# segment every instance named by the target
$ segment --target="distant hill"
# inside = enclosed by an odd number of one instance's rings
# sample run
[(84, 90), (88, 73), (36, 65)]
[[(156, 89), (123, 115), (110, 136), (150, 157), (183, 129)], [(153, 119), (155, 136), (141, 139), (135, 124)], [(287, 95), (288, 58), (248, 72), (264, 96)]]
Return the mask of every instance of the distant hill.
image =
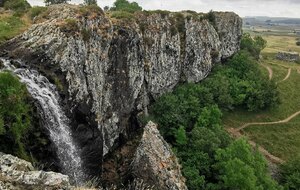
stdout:
[(243, 20), (244, 25), (249, 25), (253, 26), (258, 25), (299, 25), (300, 27), (300, 18), (295, 18), (279, 17), (275, 17), (257, 16), (246, 16), (248, 17), (244, 17)]

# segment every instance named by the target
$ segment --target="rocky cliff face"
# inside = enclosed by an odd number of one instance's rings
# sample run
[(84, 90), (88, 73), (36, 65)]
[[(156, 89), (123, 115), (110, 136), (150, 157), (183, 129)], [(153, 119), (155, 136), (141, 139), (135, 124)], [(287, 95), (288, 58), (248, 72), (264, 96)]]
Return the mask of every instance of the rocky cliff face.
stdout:
[(36, 19), (44, 22), (33, 25), (28, 31), (0, 47), (1, 56), (24, 60), (26, 66), (38, 69), (58, 85), (62, 83), (61, 95), (64, 100), (65, 107), (72, 121), (73, 127), (83, 149), (83, 154), (87, 157), (100, 159), (101, 155), (105, 155), (117, 144), (129, 136), (134, 124), (133, 120), (138, 112), (147, 111), (148, 104), (161, 95), (171, 90), (181, 81), (198, 82), (206, 77), (215, 64), (229, 57), (239, 50), (242, 22), (240, 18), (234, 13), (214, 13), (215, 19), (213, 23), (203, 18), (199, 14), (183, 13), (147, 12), (135, 14), (135, 18), (121, 19), (112, 18), (98, 9), (66, 5), (49, 6), (47, 13)]
[(148, 183), (153, 185), (154, 189), (169, 190), (187, 190), (184, 177), (182, 176), (180, 166), (175, 155), (168, 144), (163, 138), (160, 134), (157, 128), (157, 125), (150, 121), (145, 127), (139, 146), (137, 148), (134, 159), (132, 163), (132, 170), (134, 175), (142, 179)]

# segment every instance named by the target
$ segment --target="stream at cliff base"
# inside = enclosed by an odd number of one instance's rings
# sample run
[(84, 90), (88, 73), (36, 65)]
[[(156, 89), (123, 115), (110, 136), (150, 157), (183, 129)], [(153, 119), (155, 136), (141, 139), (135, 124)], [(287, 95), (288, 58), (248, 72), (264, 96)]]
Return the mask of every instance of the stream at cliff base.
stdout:
[(32, 98), (38, 102), (40, 115), (41, 116), (50, 135), (50, 139), (56, 147), (58, 157), (64, 174), (68, 175), (75, 184), (82, 184), (85, 179), (85, 175), (82, 166), (82, 161), (80, 156), (80, 152), (78, 148), (72, 139), (71, 130), (69, 125), (70, 121), (65, 114), (59, 103), (60, 98), (56, 89), (55, 85), (51, 84), (46, 77), (43, 76), (36, 71), (23, 68), (16, 68), (12, 65), (11, 65), (9, 60), (0, 59), (4, 63), (5, 69), (12, 72), (19, 77), (20, 81), (25, 84)]

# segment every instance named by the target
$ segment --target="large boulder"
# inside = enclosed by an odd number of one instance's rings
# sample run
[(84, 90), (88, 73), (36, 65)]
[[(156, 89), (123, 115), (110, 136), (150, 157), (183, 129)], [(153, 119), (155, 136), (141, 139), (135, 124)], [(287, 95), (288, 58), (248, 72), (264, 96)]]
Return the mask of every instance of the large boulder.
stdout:
[(135, 176), (144, 180), (145, 182), (154, 186), (154, 189), (167, 190), (188, 190), (185, 184), (185, 180), (181, 173), (181, 168), (175, 155), (168, 144), (163, 138), (160, 134), (157, 128), (156, 124), (151, 121), (145, 126), (143, 135), (140, 143), (136, 151), (134, 159), (132, 163), (132, 171)]
[(35, 170), (31, 163), (8, 154), (0, 153), (0, 189), (3, 190), (46, 190), (44, 189), (51, 190), (65, 189), (64, 190), (70, 189), (69, 177), (65, 175), (59, 173), (51, 172), (39, 171)]

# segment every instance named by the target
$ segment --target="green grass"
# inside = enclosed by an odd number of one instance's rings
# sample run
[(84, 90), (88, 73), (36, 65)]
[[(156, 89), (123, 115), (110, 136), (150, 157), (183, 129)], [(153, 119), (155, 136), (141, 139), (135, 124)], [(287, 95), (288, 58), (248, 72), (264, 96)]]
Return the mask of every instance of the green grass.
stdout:
[(7, 40), (12, 38), (22, 32), (25, 26), (25, 24), (21, 19), (21, 18), (14, 16), (7, 16), (1, 17), (0, 15), (0, 44)]
[[(256, 112), (249, 112), (241, 109), (237, 109), (233, 111), (228, 111), (224, 113), (223, 122), (224, 126), (236, 128), (241, 126), (246, 123), (253, 122), (259, 122), (278, 121), (286, 118), (296, 112), (300, 110), (300, 75), (297, 71), (298, 68), (300, 71), (300, 65), (296, 63), (281, 61), (275, 59), (276, 53), (279, 51), (285, 50), (289, 47), (292, 51), (296, 51), (300, 52), (300, 48), (296, 46), (294, 40), (297, 38), (288, 36), (268, 36), (265, 38), (268, 42), (268, 47), (262, 52), (263, 58), (261, 61), (264, 65), (271, 67), (273, 71), (273, 80), (278, 83), (278, 91), (279, 89), (281, 103), (277, 107), (267, 110)], [(255, 142), (261, 145), (274, 155), (286, 160), (293, 157), (300, 152), (300, 116), (298, 116), (288, 123), (283, 124), (251, 126), (243, 130), (245, 135)], [(290, 77), (285, 81), (281, 82), (286, 76), (288, 72), (288, 68), (292, 68)], [(266, 75), (268, 75), (267, 69), (261, 66), (261, 71)]]
[(297, 156), (300, 152), (300, 117), (297, 117), (288, 123), (284, 124), (268, 125), (252, 126), (245, 129), (247, 136), (254, 141), (265, 148), (271, 153), (283, 159), (283, 160), (287, 160)]

